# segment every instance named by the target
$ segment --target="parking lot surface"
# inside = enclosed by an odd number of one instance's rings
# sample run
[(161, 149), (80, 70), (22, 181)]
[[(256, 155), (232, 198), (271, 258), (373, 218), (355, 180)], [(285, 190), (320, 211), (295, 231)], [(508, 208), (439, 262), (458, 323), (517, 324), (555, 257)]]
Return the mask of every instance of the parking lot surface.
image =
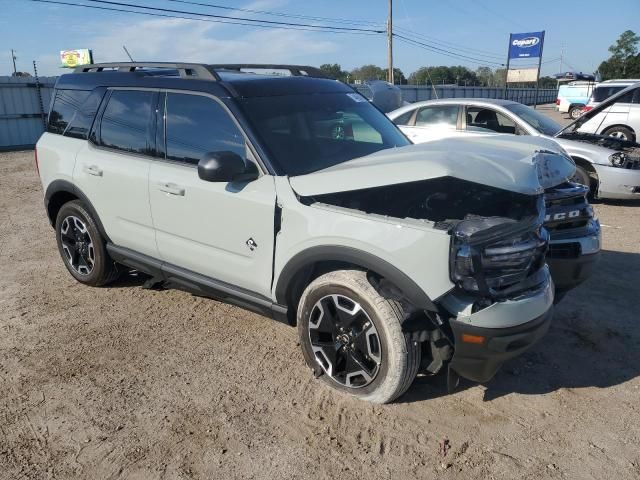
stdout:
[(108, 288), (89, 288), (76, 283), (65, 269), (57, 251), (54, 234), (46, 219), (32, 152), (0, 153), (0, 479), (230, 478), (325, 479), (493, 478), (640, 479), (640, 303), (640, 203), (596, 204), (603, 231), (605, 252), (594, 276), (557, 306), (553, 324), (545, 339), (525, 355), (507, 364), (491, 383), (482, 386), (463, 382), (455, 393), (447, 395), (443, 380), (419, 377), (409, 392), (393, 405), (375, 406), (343, 396), (314, 380), (300, 353), (295, 329), (241, 309), (174, 290), (157, 291), (141, 289), (141, 278), (128, 274)]

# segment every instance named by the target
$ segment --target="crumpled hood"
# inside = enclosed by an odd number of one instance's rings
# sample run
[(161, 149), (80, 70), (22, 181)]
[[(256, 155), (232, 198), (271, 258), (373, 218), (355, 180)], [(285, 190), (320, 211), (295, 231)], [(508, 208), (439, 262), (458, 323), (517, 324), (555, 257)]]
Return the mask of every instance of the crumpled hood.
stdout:
[(452, 177), (523, 194), (539, 194), (546, 188), (560, 184), (575, 173), (575, 165), (555, 141), (541, 137), (504, 135), (496, 135), (491, 137), (451, 138), (431, 142), (384, 150), (312, 173), (290, 178), (290, 183), (295, 192), (302, 196), (310, 196), (376, 187), (443, 177)]

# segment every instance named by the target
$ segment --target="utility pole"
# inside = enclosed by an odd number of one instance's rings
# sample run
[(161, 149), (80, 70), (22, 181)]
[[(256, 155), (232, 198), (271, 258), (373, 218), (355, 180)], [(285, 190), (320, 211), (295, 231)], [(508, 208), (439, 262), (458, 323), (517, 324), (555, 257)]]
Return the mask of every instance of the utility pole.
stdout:
[(393, 57), (393, 34), (392, 11), (392, 4), (393, 0), (389, 0), (389, 12), (387, 25), (388, 45), (388, 82), (394, 85)]
[(13, 49), (11, 49), (11, 54), (13, 65), (13, 67), (14, 77), (17, 73), (16, 64), (16, 60), (17, 58)]
[(563, 61), (564, 47), (564, 43), (561, 48), (560, 59), (560, 73), (562, 73), (563, 69)]

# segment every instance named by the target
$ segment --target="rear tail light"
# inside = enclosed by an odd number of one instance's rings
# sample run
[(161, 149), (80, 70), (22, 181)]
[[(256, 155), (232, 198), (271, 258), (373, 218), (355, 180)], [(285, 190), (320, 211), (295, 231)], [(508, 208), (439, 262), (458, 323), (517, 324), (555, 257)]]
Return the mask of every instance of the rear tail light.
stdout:
[(40, 176), (39, 169), (39, 165), (38, 158), (37, 149), (38, 148), (34, 149), (34, 154), (36, 170), (39, 177)]
[(557, 104), (555, 105), (560, 105), (561, 101), (559, 98), (557, 98), (555, 103)]
[(581, 113), (585, 113), (593, 109), (593, 107), (591, 106), (584, 106), (581, 111), (583, 112)]

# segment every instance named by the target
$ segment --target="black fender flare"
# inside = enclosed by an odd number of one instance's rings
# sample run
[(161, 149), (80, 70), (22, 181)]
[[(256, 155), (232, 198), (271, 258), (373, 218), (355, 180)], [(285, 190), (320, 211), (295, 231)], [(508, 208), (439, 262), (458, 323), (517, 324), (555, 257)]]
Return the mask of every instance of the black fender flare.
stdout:
[(111, 242), (106, 232), (98, 214), (88, 197), (76, 186), (68, 180), (57, 179), (50, 183), (45, 192), (44, 199), (44, 205), (50, 222), (52, 226), (55, 226), (56, 219), (49, 216), (49, 204), (54, 195), (60, 192), (67, 192), (78, 198), (85, 206), (95, 221), (100, 233), (107, 242)]
[(394, 284), (415, 307), (425, 310), (437, 311), (437, 308), (429, 297), (409, 276), (393, 265), (370, 253), (350, 247), (334, 245), (312, 247), (302, 251), (292, 257), (282, 269), (277, 282), (275, 290), (276, 301), (283, 306), (287, 304), (287, 294), (292, 282), (298, 273), (303, 271), (307, 267), (319, 262), (330, 261), (349, 263), (366, 269), (375, 272)]

